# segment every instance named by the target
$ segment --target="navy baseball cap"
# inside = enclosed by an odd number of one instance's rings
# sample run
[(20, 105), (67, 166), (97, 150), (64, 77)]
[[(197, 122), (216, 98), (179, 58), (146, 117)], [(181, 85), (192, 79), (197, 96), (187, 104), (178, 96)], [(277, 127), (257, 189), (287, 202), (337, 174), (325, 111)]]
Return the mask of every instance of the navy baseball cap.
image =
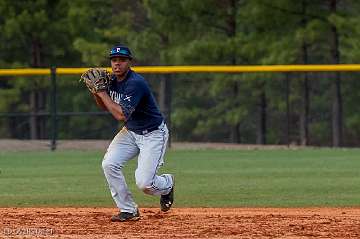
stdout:
[(114, 57), (126, 57), (130, 59), (134, 58), (133, 57), (132, 54), (130, 50), (127, 46), (121, 45), (116, 45), (118, 46), (114, 46), (111, 50), (109, 56), (110, 59)]

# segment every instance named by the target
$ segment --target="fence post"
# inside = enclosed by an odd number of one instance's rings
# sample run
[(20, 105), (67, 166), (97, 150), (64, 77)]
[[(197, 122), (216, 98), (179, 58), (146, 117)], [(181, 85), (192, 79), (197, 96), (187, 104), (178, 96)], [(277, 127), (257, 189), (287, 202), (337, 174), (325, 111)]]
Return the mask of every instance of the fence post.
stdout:
[(56, 66), (55, 68), (54, 66), (50, 68), (51, 72), (51, 97), (50, 101), (51, 127), (51, 149), (53, 152), (56, 148), (57, 128), (57, 105), (56, 98), (57, 92), (56, 73)]
[(290, 145), (290, 77), (288, 71), (286, 74), (285, 84), (286, 82), (286, 142), (288, 148)]
[[(173, 76), (171, 74), (164, 76), (160, 76), (160, 83), (159, 98), (159, 102), (160, 110), (164, 113), (165, 121), (170, 132), (171, 130), (171, 110), (172, 90), (172, 84)], [(169, 136), (168, 142), (168, 146), (170, 149), (171, 145), (171, 133)]]

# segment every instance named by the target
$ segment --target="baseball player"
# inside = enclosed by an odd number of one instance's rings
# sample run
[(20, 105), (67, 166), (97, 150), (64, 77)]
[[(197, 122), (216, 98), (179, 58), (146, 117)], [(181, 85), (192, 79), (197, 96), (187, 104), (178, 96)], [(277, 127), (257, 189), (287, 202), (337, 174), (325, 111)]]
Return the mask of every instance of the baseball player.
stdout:
[(112, 48), (109, 56), (113, 73), (110, 80), (109, 90), (102, 90), (94, 93), (95, 99), (98, 105), (111, 113), (117, 120), (125, 122), (124, 126), (111, 142), (103, 159), (102, 167), (109, 186), (112, 197), (120, 211), (119, 214), (112, 216), (111, 221), (115, 222), (132, 221), (138, 220), (140, 216), (138, 208), (126, 183), (122, 170), (126, 162), (138, 155), (138, 162), (135, 174), (136, 184), (144, 193), (152, 195), (160, 195), (160, 203), (161, 211), (167, 211), (171, 208), (174, 198), (174, 176), (170, 174), (157, 175), (158, 168), (163, 165), (165, 152), (169, 133), (163, 117), (159, 110), (153, 95), (147, 82), (143, 77), (135, 72), (131, 68), (131, 64), (133, 56), (129, 48), (123, 45), (119, 45)]

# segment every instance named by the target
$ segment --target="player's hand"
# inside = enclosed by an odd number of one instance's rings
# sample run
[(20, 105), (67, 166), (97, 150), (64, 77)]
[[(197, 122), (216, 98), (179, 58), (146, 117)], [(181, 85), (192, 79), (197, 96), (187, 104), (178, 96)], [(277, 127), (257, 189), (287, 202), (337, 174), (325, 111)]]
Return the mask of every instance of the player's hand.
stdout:
[(104, 100), (102, 99), (109, 97), (109, 96), (106, 91), (103, 90), (103, 91), (94, 92), (93, 94), (97, 97), (102, 101)]
[(107, 91), (105, 90), (101, 90), (103, 91), (99, 91), (94, 94), (98, 95), (100, 97), (105, 97), (103, 96), (107, 95)]
[(108, 111), (107, 110), (107, 109), (101, 98), (98, 94), (94, 93), (92, 93), (93, 96), (97, 105), (99, 105), (97, 106), (101, 108), (100, 109)]

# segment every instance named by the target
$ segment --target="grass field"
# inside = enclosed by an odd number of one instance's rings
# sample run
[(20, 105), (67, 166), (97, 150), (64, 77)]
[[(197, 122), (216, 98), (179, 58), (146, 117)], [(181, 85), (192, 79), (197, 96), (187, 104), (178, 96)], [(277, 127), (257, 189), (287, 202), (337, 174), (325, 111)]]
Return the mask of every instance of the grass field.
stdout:
[[(170, 172), (176, 174), (176, 207), (286, 207), (331, 206), (339, 207), (350, 206), (360, 206), (360, 149), (302, 149), (300, 150), (171, 150), (166, 155), (166, 163), (160, 172)], [(89, 206), (114, 207), (101, 167), (101, 163), (103, 152), (97, 151), (65, 151), (49, 152), (0, 152), (0, 207), (61, 206), (85, 207)], [(158, 198), (145, 195), (136, 188), (133, 175), (136, 165), (136, 160), (132, 160), (125, 168), (126, 178), (137, 202), (142, 207), (158, 207)]]

